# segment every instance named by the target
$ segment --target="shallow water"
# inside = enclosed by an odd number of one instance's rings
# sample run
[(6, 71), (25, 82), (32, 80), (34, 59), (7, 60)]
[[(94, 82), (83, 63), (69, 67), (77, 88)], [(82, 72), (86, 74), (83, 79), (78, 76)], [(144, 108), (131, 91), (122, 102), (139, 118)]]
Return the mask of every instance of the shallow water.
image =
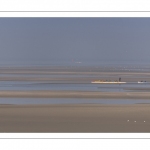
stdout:
[[(70, 70), (71, 66), (68, 70), (75, 71), (77, 71), (77, 74), (72, 74), (67, 74), (67, 70), (64, 75), (62, 74), (57, 74), (56, 72), (56, 75), (52, 74), (31, 74), (29, 73), (25, 74), (5, 73), (5, 67), (4, 70), (4, 74), (3, 71), (3, 67), (0, 77), (28, 77), (51, 78), (55, 78), (59, 80), (51, 80), (49, 83), (46, 79), (46, 81), (38, 81), (40, 82), (34, 81), (0, 81), (0, 89), (1, 91), (6, 90), (29, 91), (36, 90), (50, 90), (59, 91), (63, 90), (70, 91), (86, 91), (113, 92), (123, 92), (138, 91), (136, 92), (143, 91), (150, 91), (150, 83), (148, 82), (139, 84), (136, 82), (130, 82), (126, 84), (91, 84), (89, 80), (96, 77), (97, 79), (100, 75), (101, 79), (104, 75), (104, 78), (115, 77), (115, 75), (117, 79), (117, 73), (113, 74), (109, 74), (109, 73), (105, 75), (101, 74), (86, 74), (87, 70), (87, 72), (91, 71), (92, 73), (92, 70), (86, 69), (82, 71), (82, 68), (77, 68), (72, 67)], [(150, 100), (142, 100), (120, 99), (114, 100), (116, 99), (82, 99), (70, 98), (66, 99), (62, 98), (30, 98), (0, 98), (0, 104), (129, 104), (146, 103), (150, 103)], [(86, 83), (79, 83), (82, 79), (79, 80), (78, 83), (68, 83), (72, 81), (68, 80), (68, 81), (65, 79), (73, 78), (75, 77), (75, 79), (84, 77)], [(128, 78), (132, 77), (134, 79), (133, 74), (123, 74), (121, 77), (123, 76)], [(147, 81), (147, 77), (149, 80), (149, 75), (146, 74), (145, 76), (141, 78)], [(144, 71), (150, 70), (149, 65), (146, 69), (146, 66)], [(132, 69), (132, 72), (133, 68), (128, 67), (123, 67), (124, 69)], [(96, 67), (91, 69), (96, 70), (95, 69), (101, 70), (99, 67)], [(137, 81), (140, 76), (140, 75), (136, 76), (135, 74), (135, 79), (137, 76)], [(79, 74), (78, 75), (78, 71), (80, 73), (80, 71), (85, 74)], [(107, 66), (105, 71), (109, 70)], [(10, 71), (7, 67), (6, 71)], [(59, 82), (57, 83), (50, 83), (52, 82)], [(110, 66), (110, 69), (112, 69), (112, 66)], [(120, 70), (122, 67), (121, 67), (117, 70)], [(137, 67), (138, 68), (134, 68), (135, 69), (141, 69)], [(59, 78), (63, 78), (60, 81)], [(86, 79), (86, 77), (89, 78), (89, 79)], [(74, 80), (74, 82), (78, 81)]]
[(107, 105), (111, 104), (115, 105), (118, 104), (116, 105), (123, 104), (138, 104), (142, 103), (142, 104), (146, 103), (150, 104), (150, 100), (144, 100), (140, 99), (136, 100), (128, 99), (116, 99), (118, 100), (114, 99), (82, 99), (70, 98), (64, 99), (66, 98), (0, 98), (0, 104), (13, 104), (17, 105), (28, 104), (26, 105), (31, 104), (107, 104)]
[(0, 90), (21, 90), (19, 91), (26, 90), (69, 90), (86, 91), (93, 91), (110, 92), (122, 92), (126, 91), (142, 89), (145, 90), (150, 90), (150, 83), (142, 83), (140, 84), (136, 83), (118, 84), (93, 84), (89, 83), (89, 84), (68, 83), (45, 83), (39, 82), (41, 83), (36, 82), (32, 82), (26, 81), (27, 82), (17, 81), (0, 81)]

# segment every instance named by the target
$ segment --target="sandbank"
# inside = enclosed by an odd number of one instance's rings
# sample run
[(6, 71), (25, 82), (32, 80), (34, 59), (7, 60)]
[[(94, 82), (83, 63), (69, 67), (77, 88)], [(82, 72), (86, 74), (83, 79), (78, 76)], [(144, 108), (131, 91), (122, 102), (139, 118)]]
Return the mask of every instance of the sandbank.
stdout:
[(150, 92), (116, 92), (107, 92), (89, 91), (68, 91), (70, 90), (64, 91), (45, 91), (40, 90), (20, 91), (13, 91), (9, 90), (11, 91), (0, 91), (0, 97), (20, 98), (97, 98), (102, 99), (100, 98), (117, 99), (150, 99)]

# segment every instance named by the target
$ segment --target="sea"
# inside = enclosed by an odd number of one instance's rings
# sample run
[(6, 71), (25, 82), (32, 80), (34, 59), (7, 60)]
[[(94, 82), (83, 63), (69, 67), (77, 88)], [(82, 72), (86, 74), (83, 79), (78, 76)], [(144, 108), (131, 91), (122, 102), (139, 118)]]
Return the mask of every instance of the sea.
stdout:
[[(47, 82), (27, 81), (0, 81), (0, 91), (7, 90), (27, 91), (32, 90), (50, 90), (61, 91), (61, 90), (65, 91), (69, 90), (86, 91), (113, 92), (125, 92), (132, 91), (132, 89), (137, 89), (137, 88), (141, 89), (144, 88), (146, 92), (150, 91), (150, 82), (141, 83), (135, 82), (131, 82), (124, 84), (103, 84), (81, 83), (55, 83)], [(45, 104), (104, 104), (109, 105), (109, 104), (113, 105), (128, 104), (141, 104), (146, 103), (144, 104), (150, 103), (150, 99), (117, 99), (94, 99), (74, 98), (0, 98), (0, 104), (16, 105)], [(112, 69), (112, 71), (115, 71), (115, 69), (119, 69), (125, 71), (131, 71), (146, 72), (150, 72), (150, 64), (148, 63), (134, 62), (122, 63), (116, 64), (118, 63), (108, 63), (104, 62), (98, 63), (91, 63), (79, 61), (75, 61), (77, 62), (62, 62), (40, 63), (26, 63), (28, 64), (14, 63), (2, 64), (1, 63), (0, 68), (8, 67), (6, 68), (21, 67), (26, 67), (30, 66), (34, 67), (43, 66), (43, 67), (48, 66), (71, 67), (69, 66), (76, 67), (81, 67), (79, 66), (86, 67), (88, 66), (93, 67), (102, 67)], [(0, 74), (0, 77), (6, 76), (8, 77), (17, 76), (14, 74)], [(29, 75), (24, 74), (19, 76), (30, 76), (35, 77), (38, 75)], [(40, 75), (40, 77), (45, 77), (45, 75)], [(74, 75), (74, 77), (76, 76), (78, 75)]]

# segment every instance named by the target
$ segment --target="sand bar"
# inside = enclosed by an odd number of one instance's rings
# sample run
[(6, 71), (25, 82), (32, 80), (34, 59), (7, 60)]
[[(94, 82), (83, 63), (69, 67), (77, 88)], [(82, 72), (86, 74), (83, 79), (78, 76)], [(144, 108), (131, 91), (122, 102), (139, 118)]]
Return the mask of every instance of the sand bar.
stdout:
[(4, 97), (23, 98), (98, 98), (121, 99), (150, 99), (150, 92), (106, 92), (88, 91), (40, 91), (36, 90), (38, 91), (0, 91), (0, 97)]
[(72, 66), (68, 67), (62, 66), (51, 66), (43, 67), (38, 66), (36, 67), (0, 67), (0, 81), (29, 81), (40, 82), (38, 81), (47, 82), (55, 82), (57, 83), (61, 81), (61, 82), (66, 83), (91, 83), (91, 81), (100, 80), (109, 80), (113, 81), (118, 80), (120, 76), (122, 80), (122, 82), (132, 82), (145, 81), (150, 82), (150, 70), (148, 71), (142, 71), (144, 70), (139, 71), (133, 70), (135, 69), (129, 71), (127, 70), (123, 70), (120, 68), (113, 70), (113, 68), (111, 67), (95, 67), (77, 66), (79, 67)]

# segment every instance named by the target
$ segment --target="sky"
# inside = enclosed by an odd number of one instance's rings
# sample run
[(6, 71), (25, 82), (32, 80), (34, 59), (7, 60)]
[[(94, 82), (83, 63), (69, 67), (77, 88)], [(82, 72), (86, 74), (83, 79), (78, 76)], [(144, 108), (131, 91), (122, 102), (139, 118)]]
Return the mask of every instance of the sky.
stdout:
[(19, 64), (38, 63), (65, 62), (74, 62), (72, 61), (89, 62), (89, 63), (96, 62), (112, 63), (114, 62), (118, 63), (135, 62), (142, 62), (147, 61), (150, 65), (150, 18), (0, 18), (0, 64), (8, 64), (14, 63)]

